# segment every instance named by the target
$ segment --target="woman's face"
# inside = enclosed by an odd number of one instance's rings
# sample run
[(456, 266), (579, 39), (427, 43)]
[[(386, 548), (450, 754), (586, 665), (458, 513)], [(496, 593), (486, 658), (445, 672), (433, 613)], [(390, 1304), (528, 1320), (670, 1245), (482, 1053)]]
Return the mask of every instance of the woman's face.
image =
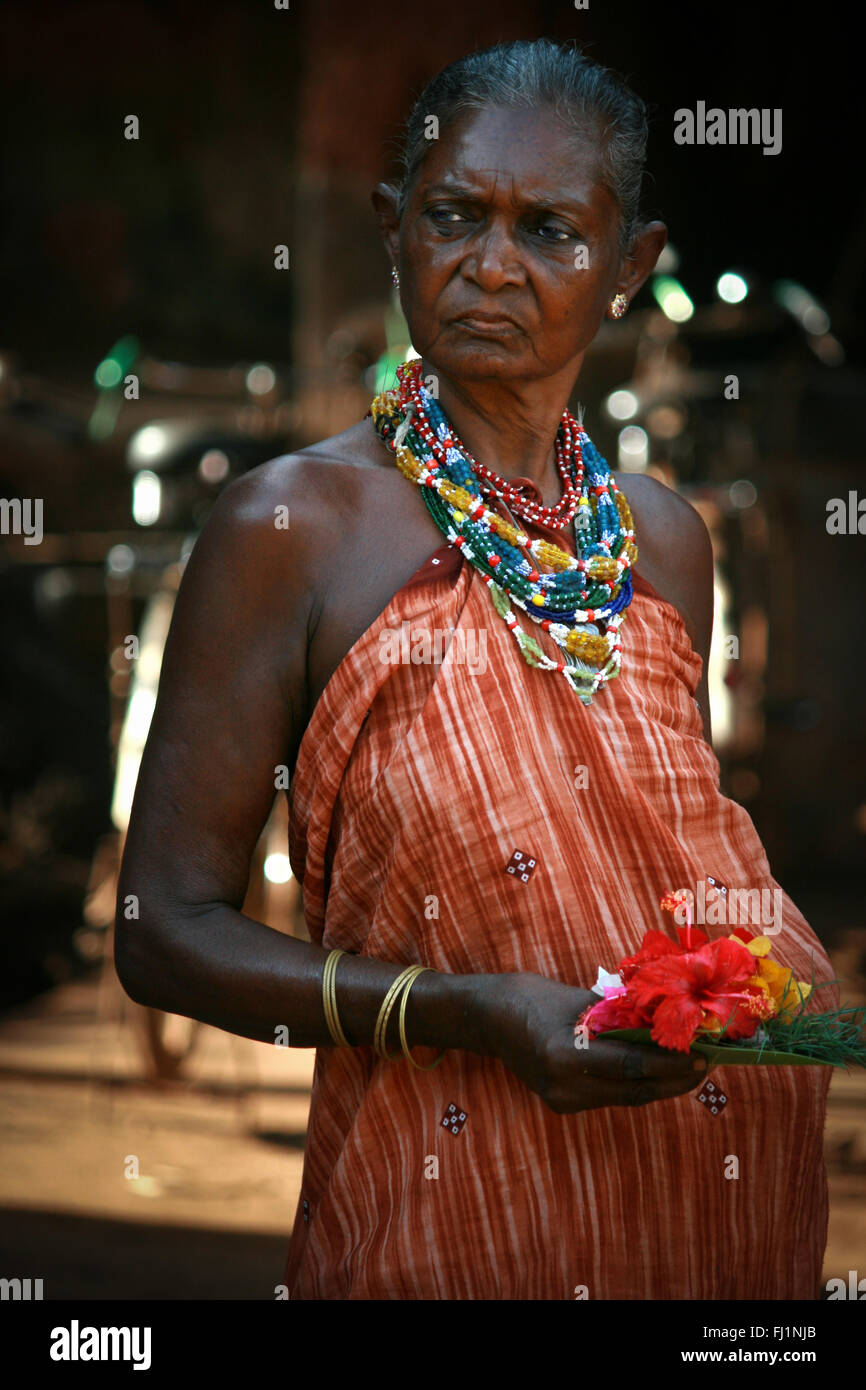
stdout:
[(599, 135), (595, 123), (588, 122), (582, 135), (573, 133), (548, 109), (533, 111), (491, 107), (464, 115), (434, 142), (413, 184), (399, 230), (401, 298), (416, 352), (450, 377), (536, 380), (579, 365), (615, 290), (621, 259), (618, 247), (619, 207), (601, 180)]

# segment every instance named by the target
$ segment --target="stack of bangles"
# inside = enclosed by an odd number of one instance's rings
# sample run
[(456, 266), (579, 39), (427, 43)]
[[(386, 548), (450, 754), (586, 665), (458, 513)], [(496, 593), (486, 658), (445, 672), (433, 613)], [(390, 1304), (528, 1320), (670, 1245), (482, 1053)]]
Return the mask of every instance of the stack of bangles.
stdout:
[[(417, 977), (422, 973), (434, 968), (417, 964), (404, 968), (392, 982), (383, 1000), (374, 1030), (373, 1045), (375, 1051), (385, 1061), (399, 1061), (401, 1055), (389, 1056), (386, 1049), (386, 1035), (391, 1014), (399, 998), (400, 1004), (398, 1019), (402, 1053), (413, 1066), (422, 1070), (431, 1070), (443, 1060), (445, 1054), (444, 1049), (432, 1064), (424, 1067), (412, 1058), (406, 1038), (405, 1023), (405, 1012), (409, 993)], [(338, 948), (331, 951), (326, 959), (323, 975), (323, 999), (325, 1018), (330, 1033), (336, 1045), (346, 1047), (351, 1046), (340, 1025), (336, 1003), (335, 980), (338, 959), (346, 952)]]

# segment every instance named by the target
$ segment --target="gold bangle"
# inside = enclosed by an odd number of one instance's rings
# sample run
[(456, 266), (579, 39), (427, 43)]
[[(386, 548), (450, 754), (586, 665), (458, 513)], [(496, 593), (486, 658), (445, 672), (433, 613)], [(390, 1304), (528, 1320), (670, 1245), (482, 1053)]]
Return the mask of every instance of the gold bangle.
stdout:
[(333, 955), (333, 961), (329, 976), (329, 988), (328, 992), (330, 1011), (333, 1028), (332, 1032), (338, 1039), (341, 1046), (348, 1048), (352, 1046), (345, 1034), (339, 1019), (336, 997), (336, 976), (339, 957), (347, 952), (340, 950)]
[(439, 1056), (430, 1064), (426, 1065), (417, 1063), (411, 1055), (407, 1042), (405, 1027), (405, 1014), (408, 997), (413, 984), (420, 974), (434, 968), (425, 966), (417, 966), (413, 975), (406, 983), (402, 995), (399, 1014), (399, 1034), (403, 1053), (412, 1066), (421, 1070), (433, 1070), (444, 1058), (446, 1049), (442, 1049)]
[(323, 1004), (326, 1023), (332, 1038), (337, 1046), (351, 1047), (340, 1024), (337, 1010), (335, 984), (336, 970), (339, 958), (347, 952), (339, 948), (335, 948), (329, 954), (326, 960), (323, 972)]
[(408, 977), (413, 975), (418, 970), (418, 966), (409, 966), (399, 972), (391, 984), (382, 1002), (374, 1030), (373, 1045), (375, 1051), (385, 1061), (399, 1061), (402, 1054), (388, 1055), (386, 1048), (386, 1038), (389, 1019), (399, 992)]
[(330, 978), (341, 952), (338, 948), (330, 951), (326, 959), (323, 971), (322, 984), (323, 1008), (327, 1027), (334, 1043), (339, 1046), (339, 1039), (334, 1027), (330, 993)]

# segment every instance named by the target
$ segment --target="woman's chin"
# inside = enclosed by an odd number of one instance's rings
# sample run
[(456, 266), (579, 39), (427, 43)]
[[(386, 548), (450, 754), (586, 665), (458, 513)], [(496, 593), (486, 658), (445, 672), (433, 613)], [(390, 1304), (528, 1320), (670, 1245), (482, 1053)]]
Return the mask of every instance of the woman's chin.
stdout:
[(463, 378), (493, 376), (502, 379), (506, 377), (518, 379), (531, 377), (537, 373), (538, 362), (528, 360), (525, 341), (519, 344), (492, 338), (474, 338), (467, 336), (459, 339), (450, 338), (447, 345), (440, 340), (429, 353), (421, 352), (423, 358), (449, 375)]

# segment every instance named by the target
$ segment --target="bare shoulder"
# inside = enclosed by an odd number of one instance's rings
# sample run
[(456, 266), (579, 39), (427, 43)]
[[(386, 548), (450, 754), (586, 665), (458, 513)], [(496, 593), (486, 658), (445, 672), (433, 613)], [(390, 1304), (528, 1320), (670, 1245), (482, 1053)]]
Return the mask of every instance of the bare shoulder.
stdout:
[(357, 469), (381, 468), (383, 461), (383, 449), (370, 418), (366, 417), (342, 432), (305, 447), (292, 457), (303, 458), (313, 462), (342, 466), (347, 465)]
[(694, 648), (707, 661), (713, 623), (713, 556), (711, 539), (704, 520), (692, 505), (669, 487), (646, 475), (620, 474), (615, 476), (618, 485), (627, 497), (633, 516), (638, 553), (637, 570), (681, 615)]
[(349, 501), (354, 490), (352, 482), (360, 470), (376, 466), (369, 449), (368, 431), (358, 424), (340, 434), (267, 461), (234, 480), (218, 498), (205, 529), (223, 541), (257, 549), (262, 563), (291, 556), (296, 564), (299, 558), (311, 561), (334, 532), (333, 522)]
[(688, 501), (657, 480), (645, 475), (615, 475), (617, 485), (626, 495), (633, 515), (638, 554), (637, 570), (681, 616), (693, 648), (702, 657), (702, 668), (696, 698), (701, 714), (706, 741), (711, 744), (712, 739), (708, 683), (708, 666), (713, 626), (714, 580), (712, 543), (704, 520)]
[(235, 491), (234, 507), (251, 521), (271, 516), (275, 507), (294, 503), (304, 516), (330, 506), (339, 500), (342, 488), (363, 471), (383, 468), (383, 452), (369, 420), (363, 420), (340, 433), (260, 465), (233, 483), (227, 493)]
[(291, 529), (293, 512), (299, 521), (311, 521), (318, 511), (326, 490), (322, 485), (322, 463), (302, 453), (294, 453), (277, 457), (252, 469), (235, 480), (223, 491), (213, 509), (208, 524), (248, 534), (261, 542), (269, 543), (274, 533)]
[(644, 474), (621, 474), (614, 474), (618, 486), (628, 499), (634, 519), (637, 543), (640, 551), (654, 557), (669, 553), (673, 544), (681, 557), (700, 563), (712, 562), (712, 551), (709, 533), (701, 515), (688, 501), (672, 489), (654, 478)]
[(318, 627), (322, 613), (331, 600), (335, 576), (351, 569), (351, 540), (359, 530), (363, 532), (371, 479), (385, 478), (394, 471), (381, 466), (387, 458), (368, 419), (335, 436), (265, 462), (234, 480), (218, 497), (192, 555), (189, 566), (200, 573), (206, 588), (218, 571), (236, 591), (238, 605), (262, 609), (262, 613), (310, 637)]

